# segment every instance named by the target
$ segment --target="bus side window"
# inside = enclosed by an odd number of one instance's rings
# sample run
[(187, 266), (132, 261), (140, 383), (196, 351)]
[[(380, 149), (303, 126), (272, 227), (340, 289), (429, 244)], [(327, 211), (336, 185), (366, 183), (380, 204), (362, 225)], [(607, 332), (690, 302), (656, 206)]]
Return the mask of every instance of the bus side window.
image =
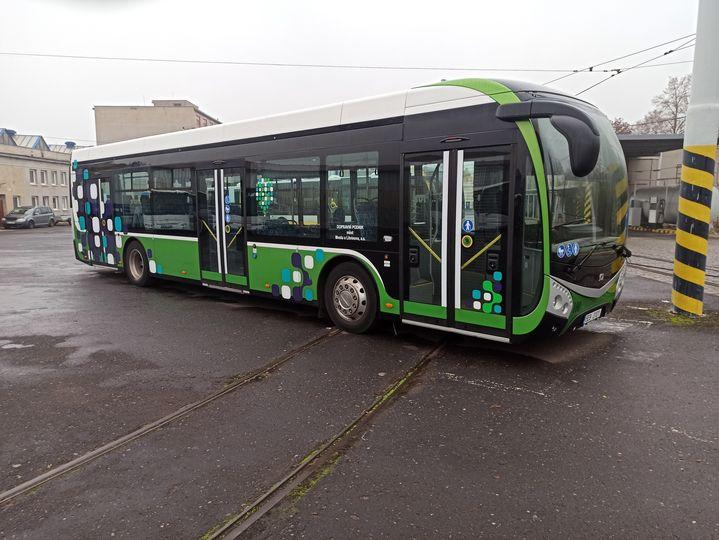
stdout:
[(531, 160), (527, 156), (523, 217), (521, 272), (521, 303), (520, 314), (525, 315), (531, 312), (536, 306), (541, 296), (543, 271), (542, 267), (543, 247), (543, 240), (541, 211), (537, 180)]
[(248, 230), (260, 235), (320, 238), (320, 157), (300, 157), (288, 159), (255, 161), (252, 165), (252, 170), (247, 188), (247, 200)]
[(143, 202), (144, 198), (149, 196), (149, 173), (145, 171), (118, 173), (114, 178), (113, 201), (115, 215), (122, 218), (123, 230), (142, 231), (153, 228), (152, 215), (145, 215)]
[(328, 178), (325, 203), (327, 207), (327, 238), (335, 240), (362, 241), (377, 241), (378, 206), (379, 152), (368, 152), (338, 155), (329, 155), (326, 161)]

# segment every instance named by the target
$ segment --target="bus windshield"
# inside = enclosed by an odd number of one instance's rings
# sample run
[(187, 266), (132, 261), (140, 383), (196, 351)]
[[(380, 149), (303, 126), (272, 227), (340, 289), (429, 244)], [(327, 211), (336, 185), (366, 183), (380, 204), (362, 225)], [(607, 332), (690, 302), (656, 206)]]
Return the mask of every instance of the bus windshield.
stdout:
[(620, 144), (608, 119), (599, 113), (591, 113), (600, 133), (600, 151), (596, 167), (586, 177), (575, 177), (571, 171), (568, 143), (562, 134), (554, 128), (549, 119), (537, 119), (537, 126), (543, 150), (545, 170), (548, 185), (551, 222), (551, 243), (555, 244), (574, 240), (582, 246), (623, 241), (624, 212), (622, 208), (626, 200), (627, 175), (624, 157)]

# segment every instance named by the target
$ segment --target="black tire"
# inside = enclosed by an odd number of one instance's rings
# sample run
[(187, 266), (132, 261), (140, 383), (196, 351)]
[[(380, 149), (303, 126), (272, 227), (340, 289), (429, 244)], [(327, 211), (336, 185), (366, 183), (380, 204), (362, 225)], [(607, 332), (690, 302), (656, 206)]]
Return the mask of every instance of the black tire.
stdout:
[(29, 221), (27, 226), (28, 226), (29, 229), (33, 229), (35, 228), (35, 224), (33, 220)]
[(358, 264), (349, 262), (340, 264), (331, 271), (326, 280), (324, 288), (324, 307), (334, 324), (340, 329), (354, 333), (363, 333), (371, 329), (376, 320), (378, 301), (374, 283), (368, 272)]
[(48, 223), (48, 227), (53, 227), (55, 223), (54, 224), (54, 220), (50, 219)]
[(140, 287), (144, 287), (149, 285), (151, 281), (151, 276), (149, 270), (149, 261), (146, 252), (140, 243), (136, 241), (132, 241), (126, 245), (123, 253), (125, 273), (128, 279), (132, 284)]

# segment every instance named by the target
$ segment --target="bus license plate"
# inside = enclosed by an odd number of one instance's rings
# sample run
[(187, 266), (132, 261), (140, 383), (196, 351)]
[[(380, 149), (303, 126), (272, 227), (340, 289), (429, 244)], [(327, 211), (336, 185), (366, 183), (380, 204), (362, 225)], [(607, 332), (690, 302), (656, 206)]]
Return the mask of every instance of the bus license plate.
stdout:
[(601, 308), (587, 314), (584, 318), (583, 325), (586, 325), (591, 322), (595, 320), (600, 318), (602, 314), (602, 308)]

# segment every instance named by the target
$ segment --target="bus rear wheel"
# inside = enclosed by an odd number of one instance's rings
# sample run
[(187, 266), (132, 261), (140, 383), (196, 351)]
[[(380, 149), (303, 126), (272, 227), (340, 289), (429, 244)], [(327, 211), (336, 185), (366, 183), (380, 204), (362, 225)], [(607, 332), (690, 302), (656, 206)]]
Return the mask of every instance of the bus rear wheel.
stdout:
[(331, 271), (326, 281), (324, 289), (324, 306), (334, 324), (340, 329), (354, 333), (362, 333), (368, 331), (374, 324), (377, 312), (377, 296), (370, 276), (362, 267), (354, 263), (341, 263)]
[(150, 283), (149, 261), (145, 251), (139, 242), (133, 241), (125, 248), (124, 255), (124, 261), (125, 273), (129, 281), (134, 285), (142, 287), (149, 285)]

